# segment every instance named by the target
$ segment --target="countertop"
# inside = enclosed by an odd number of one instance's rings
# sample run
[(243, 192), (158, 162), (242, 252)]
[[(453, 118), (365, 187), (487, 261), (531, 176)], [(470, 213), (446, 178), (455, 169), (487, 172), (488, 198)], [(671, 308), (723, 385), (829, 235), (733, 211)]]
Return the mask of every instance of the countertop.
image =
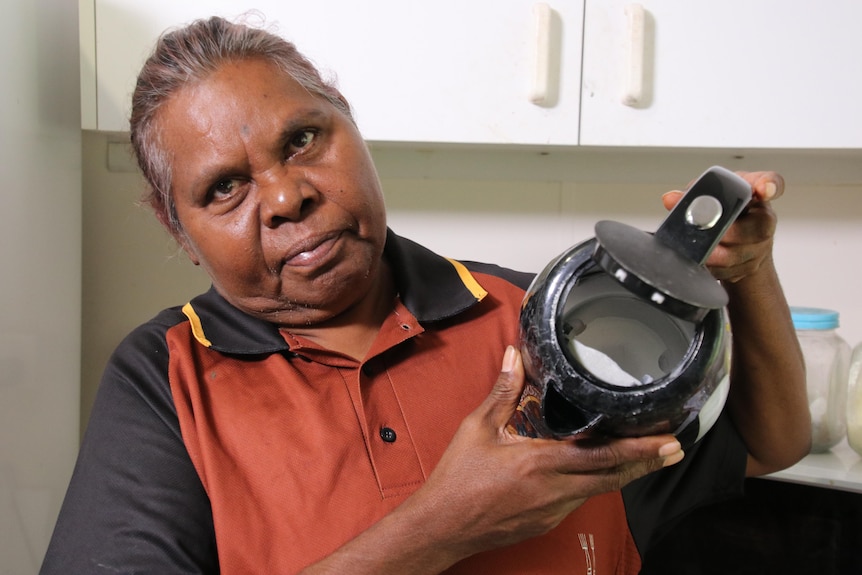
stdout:
[(796, 483), (862, 493), (862, 457), (851, 449), (846, 439), (825, 453), (810, 454), (795, 465), (785, 470), (765, 476), (765, 478)]

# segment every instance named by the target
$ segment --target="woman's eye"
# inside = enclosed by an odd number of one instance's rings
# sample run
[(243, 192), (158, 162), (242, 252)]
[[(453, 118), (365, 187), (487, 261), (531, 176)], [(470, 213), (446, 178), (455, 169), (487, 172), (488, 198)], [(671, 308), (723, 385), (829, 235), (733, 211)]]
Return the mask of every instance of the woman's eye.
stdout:
[(303, 130), (292, 137), (289, 143), (290, 152), (302, 151), (301, 150), (308, 147), (312, 143), (316, 136), (316, 132), (311, 130)]
[(234, 179), (225, 179), (217, 182), (211, 189), (211, 196), (215, 199), (221, 199), (229, 196), (235, 191), (238, 186), (238, 182)]

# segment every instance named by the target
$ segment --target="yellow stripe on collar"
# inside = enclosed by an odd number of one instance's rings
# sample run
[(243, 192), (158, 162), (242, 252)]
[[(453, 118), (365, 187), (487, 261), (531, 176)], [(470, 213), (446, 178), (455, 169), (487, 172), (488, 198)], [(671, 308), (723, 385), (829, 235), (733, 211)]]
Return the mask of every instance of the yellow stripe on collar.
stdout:
[(461, 262), (448, 258), (446, 259), (453, 265), (465, 287), (470, 291), (477, 301), (481, 301), (488, 293), (476, 280), (465, 266)]
[(200, 343), (206, 347), (211, 347), (212, 343), (205, 337), (200, 319), (199, 317), (191, 305), (191, 303), (188, 303), (183, 306), (182, 311), (189, 319), (194, 337)]

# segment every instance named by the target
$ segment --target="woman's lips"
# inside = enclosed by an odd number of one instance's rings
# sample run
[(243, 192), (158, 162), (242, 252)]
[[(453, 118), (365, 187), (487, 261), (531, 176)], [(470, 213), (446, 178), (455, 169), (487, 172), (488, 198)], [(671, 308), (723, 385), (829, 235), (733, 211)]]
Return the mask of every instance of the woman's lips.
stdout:
[(284, 264), (288, 266), (298, 267), (302, 267), (314, 265), (322, 263), (331, 253), (341, 235), (340, 233), (334, 233), (303, 240), (295, 244), (284, 259)]

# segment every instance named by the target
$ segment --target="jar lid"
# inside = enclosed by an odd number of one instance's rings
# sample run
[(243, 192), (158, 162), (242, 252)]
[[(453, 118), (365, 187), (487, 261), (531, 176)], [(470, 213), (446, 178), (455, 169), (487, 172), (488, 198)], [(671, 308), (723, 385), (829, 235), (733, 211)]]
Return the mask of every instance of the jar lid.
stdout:
[(796, 329), (821, 330), (836, 329), (839, 325), (839, 313), (833, 310), (807, 307), (791, 307), (790, 308), (793, 324)]

